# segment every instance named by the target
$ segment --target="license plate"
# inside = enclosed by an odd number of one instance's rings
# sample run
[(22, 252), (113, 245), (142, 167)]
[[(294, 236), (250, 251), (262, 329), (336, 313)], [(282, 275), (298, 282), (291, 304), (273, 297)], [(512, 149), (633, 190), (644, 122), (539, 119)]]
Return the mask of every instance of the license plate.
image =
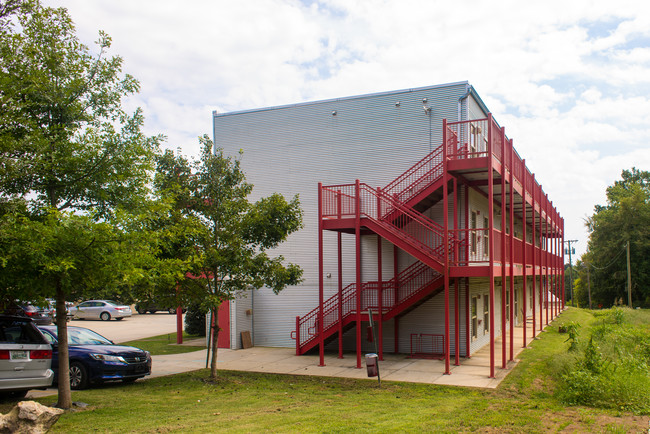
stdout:
[(11, 360), (25, 360), (28, 358), (27, 355), (27, 351), (12, 351), (11, 350), (10, 355)]

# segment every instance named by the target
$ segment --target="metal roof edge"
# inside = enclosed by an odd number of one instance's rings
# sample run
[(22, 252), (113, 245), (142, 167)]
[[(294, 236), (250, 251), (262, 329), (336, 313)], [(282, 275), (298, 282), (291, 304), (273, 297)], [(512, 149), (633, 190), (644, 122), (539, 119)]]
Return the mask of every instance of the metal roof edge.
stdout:
[[(417, 91), (462, 85), (471, 86), (467, 81), (460, 81), (458, 82), (448, 83), (430, 86), (427, 86), (397, 90), (364, 94), (335, 98), (312, 101), (274, 106), (228, 112), (218, 113), (215, 109), (213, 112), (213, 117), (218, 117), (230, 115), (234, 115), (257, 112), (305, 106), (326, 103), (364, 98), (377, 96), (408, 93)], [(482, 108), (484, 105), (481, 100)]]
[(481, 98), (476, 91), (472, 85), (468, 85), (468, 94), (471, 94), (479, 105), (486, 115), (490, 112), (483, 100)]

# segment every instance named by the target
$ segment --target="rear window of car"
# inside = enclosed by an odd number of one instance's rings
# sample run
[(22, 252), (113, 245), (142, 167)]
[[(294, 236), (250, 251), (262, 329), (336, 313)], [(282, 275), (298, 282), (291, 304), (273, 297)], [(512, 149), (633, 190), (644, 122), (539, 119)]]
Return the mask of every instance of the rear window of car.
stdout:
[(45, 339), (37, 329), (32, 322), (16, 319), (0, 318), (0, 343), (11, 344), (44, 344), (48, 342)]

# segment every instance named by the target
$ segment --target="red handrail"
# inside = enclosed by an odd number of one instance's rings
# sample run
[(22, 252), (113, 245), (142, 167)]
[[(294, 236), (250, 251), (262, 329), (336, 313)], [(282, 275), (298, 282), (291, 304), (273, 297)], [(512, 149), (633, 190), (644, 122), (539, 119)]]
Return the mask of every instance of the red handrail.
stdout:
[[(384, 302), (383, 311), (387, 312), (415, 296), (418, 292), (427, 288), (433, 282), (440, 277), (439, 273), (419, 261), (401, 271), (395, 278), (382, 282), (382, 289), (386, 295), (383, 298)], [(342, 294), (343, 318), (338, 318), (338, 305), (339, 295), (335, 294), (326, 300), (323, 307), (323, 316), (324, 320), (323, 329), (326, 334), (338, 325), (338, 321), (344, 321), (356, 312), (356, 283), (351, 283), (343, 289)], [(317, 340), (319, 308), (317, 307), (297, 320), (298, 331), (292, 332), (291, 339), (299, 337), (300, 341), (297, 346), (301, 348)], [(379, 286), (377, 282), (364, 282), (362, 286), (362, 311), (366, 311), (370, 308), (378, 312), (379, 307), (377, 302)], [(390, 293), (396, 290), (396, 282), (400, 282), (397, 288), (397, 298)]]

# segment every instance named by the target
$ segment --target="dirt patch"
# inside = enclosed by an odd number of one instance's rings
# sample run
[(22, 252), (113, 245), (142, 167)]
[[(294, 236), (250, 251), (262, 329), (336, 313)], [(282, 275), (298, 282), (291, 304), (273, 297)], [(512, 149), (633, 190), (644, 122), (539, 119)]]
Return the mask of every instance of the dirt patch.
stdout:
[(595, 413), (593, 409), (577, 408), (567, 408), (561, 413), (556, 413), (551, 417), (542, 419), (544, 422), (543, 427), (544, 431), (550, 431), (580, 433), (605, 432), (647, 433), (650, 428), (650, 417), (646, 416), (626, 415), (614, 415), (599, 413)]

